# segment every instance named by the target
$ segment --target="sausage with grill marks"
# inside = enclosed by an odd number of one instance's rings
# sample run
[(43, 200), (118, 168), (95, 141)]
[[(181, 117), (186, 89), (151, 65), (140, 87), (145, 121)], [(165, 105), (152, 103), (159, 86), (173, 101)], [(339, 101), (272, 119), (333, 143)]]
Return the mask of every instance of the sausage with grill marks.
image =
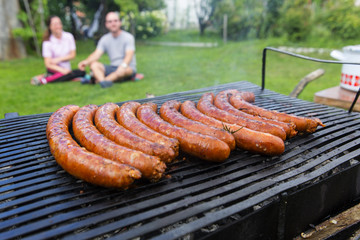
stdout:
[(268, 124), (272, 124), (278, 126), (283, 129), (286, 133), (286, 136), (289, 138), (293, 137), (298, 133), (295, 129), (295, 124), (291, 123), (287, 123), (270, 119), (264, 118), (262, 118), (258, 116), (254, 116), (247, 113), (239, 110), (232, 105), (230, 104), (229, 99), (232, 95), (239, 93), (237, 90), (233, 89), (231, 90), (227, 90), (219, 92), (215, 97), (214, 101), (214, 105), (220, 109), (224, 110), (234, 115), (247, 119), (251, 119), (251, 120), (263, 122)]
[(196, 104), (191, 101), (185, 101), (181, 106), (180, 110), (183, 115), (195, 121), (197, 121), (207, 125), (222, 129), (227, 128), (231, 132), (235, 139), (237, 147), (241, 149), (256, 153), (263, 155), (279, 155), (283, 153), (285, 149), (285, 145), (283, 141), (279, 137), (266, 133), (256, 131), (243, 127), (234, 124), (230, 124), (222, 122), (214, 118), (208, 116), (202, 113), (196, 108)]
[(244, 100), (241, 94), (235, 94), (230, 97), (229, 101), (235, 108), (255, 116), (259, 116), (264, 118), (271, 119), (287, 123), (294, 123), (296, 127), (295, 128), (297, 131), (311, 133), (315, 132), (318, 126), (325, 126), (320, 119), (316, 118), (309, 118), (297, 116), (292, 114), (288, 114), (280, 112), (265, 109), (254, 105)]
[(148, 155), (142, 152), (130, 149), (117, 144), (106, 137), (98, 131), (93, 122), (95, 113), (98, 108), (96, 105), (88, 105), (81, 108), (75, 115), (73, 119), (73, 130), (75, 137), (86, 149), (102, 156), (118, 162), (132, 166), (138, 169), (142, 174), (142, 176), (152, 181), (155, 181), (161, 178), (167, 166), (157, 157)]
[(217, 119), (224, 122), (241, 126), (257, 131), (269, 133), (273, 135), (277, 136), (284, 140), (286, 139), (286, 132), (281, 128), (277, 126), (265, 123), (243, 118), (236, 116), (218, 108), (214, 104), (214, 93), (204, 93), (200, 99), (197, 104), (197, 108), (204, 114)]
[(178, 139), (180, 143), (180, 149), (185, 152), (189, 154), (200, 158), (205, 160), (217, 162), (221, 162), (227, 159), (230, 153), (230, 149), (228, 145), (224, 142), (216, 138), (209, 136), (193, 132), (186, 129), (175, 126), (167, 122), (160, 117), (157, 113), (157, 105), (153, 103), (145, 103), (140, 106), (137, 111), (137, 118), (145, 124), (151, 128), (169, 137)]
[(163, 145), (167, 148), (168, 158), (164, 157), (162, 160), (166, 162), (170, 162), (175, 159), (178, 155), (179, 151), (179, 141), (174, 138), (170, 138), (153, 130), (138, 120), (136, 116), (136, 112), (138, 108), (141, 104), (137, 102), (127, 102), (122, 105), (116, 112), (117, 121), (123, 126), (134, 133), (141, 137), (153, 142)]
[(74, 105), (69, 105), (61, 108), (52, 114), (48, 121), (46, 131), (47, 137), (51, 152), (57, 162), (65, 171), (74, 176), (87, 182), (104, 187), (121, 188), (126, 189), (132, 184), (135, 179), (139, 179), (141, 175), (140, 171), (130, 166), (113, 161), (88, 151), (78, 145), (69, 133), (69, 127), (76, 112), (78, 111), (79, 107)]
[(229, 145), (230, 150), (234, 150), (236, 146), (234, 137), (228, 132), (224, 130), (205, 125), (199, 122), (194, 121), (186, 117), (179, 112), (181, 104), (181, 102), (175, 100), (171, 100), (165, 102), (160, 109), (160, 116), (166, 121), (174, 125), (185, 128), (191, 131), (215, 137), (223, 141)]
[(149, 141), (133, 133), (121, 125), (115, 120), (115, 116), (116, 112), (120, 107), (114, 103), (106, 103), (100, 107), (96, 112), (94, 121), (96, 126), (100, 132), (106, 136), (106, 137), (120, 145), (136, 150), (143, 152), (149, 155), (157, 156), (163, 161), (168, 161), (167, 148), (157, 143)]
[(239, 94), (242, 98), (244, 100), (250, 103), (251, 103), (255, 102), (255, 94), (251, 92), (239, 92)]

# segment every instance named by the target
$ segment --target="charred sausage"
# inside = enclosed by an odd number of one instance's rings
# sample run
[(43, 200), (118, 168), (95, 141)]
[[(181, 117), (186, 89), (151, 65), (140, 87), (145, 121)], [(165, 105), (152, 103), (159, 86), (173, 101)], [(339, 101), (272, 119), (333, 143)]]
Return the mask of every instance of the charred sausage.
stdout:
[(250, 103), (251, 103), (255, 102), (255, 94), (251, 92), (239, 92), (239, 94), (242, 98), (244, 100)]
[(130, 149), (117, 144), (106, 137), (98, 131), (93, 122), (95, 113), (98, 108), (96, 105), (88, 105), (81, 108), (75, 115), (73, 119), (73, 130), (75, 137), (79, 142), (83, 146), (88, 150), (109, 159), (125, 164), (127, 164), (136, 168), (142, 173), (142, 176), (152, 181), (155, 181), (161, 178), (165, 170), (166, 166), (158, 157), (147, 155), (142, 152)]
[(122, 105), (116, 112), (116, 118), (119, 123), (126, 128), (139, 136), (150, 141), (155, 142), (164, 146), (168, 149), (168, 160), (162, 159), (166, 162), (170, 162), (175, 159), (178, 155), (179, 151), (179, 141), (174, 138), (170, 138), (153, 130), (141, 122), (137, 119), (136, 114), (137, 109), (141, 104), (137, 102), (127, 102)]
[(137, 118), (145, 124), (156, 131), (157, 131), (170, 137), (178, 139), (180, 143), (180, 150), (192, 155), (208, 161), (221, 162), (227, 159), (230, 153), (230, 149), (228, 145), (224, 142), (216, 138), (209, 136), (193, 132), (186, 129), (175, 126), (169, 123), (162, 119), (157, 113), (157, 105), (153, 103), (145, 103), (140, 106), (137, 111)]
[(252, 115), (275, 120), (287, 123), (294, 123), (296, 127), (295, 128), (297, 131), (311, 133), (315, 132), (318, 126), (325, 126), (320, 119), (316, 118), (307, 118), (275, 111), (265, 109), (252, 104), (244, 100), (241, 94), (235, 94), (230, 97), (229, 101), (235, 108), (245, 112)]
[(239, 117), (229, 113), (214, 106), (214, 93), (204, 93), (200, 99), (197, 104), (197, 108), (204, 114), (217, 119), (224, 122), (241, 126), (257, 131), (269, 133), (273, 135), (277, 136), (284, 140), (286, 139), (286, 135), (285, 131), (281, 128), (277, 126), (268, 124), (265, 123)]
[(179, 112), (181, 104), (181, 102), (175, 100), (171, 100), (165, 102), (160, 109), (160, 116), (166, 121), (172, 124), (180, 127), (185, 128), (191, 131), (215, 137), (223, 141), (229, 145), (230, 150), (234, 150), (236, 146), (234, 137), (228, 132), (224, 130), (205, 125), (199, 122), (194, 121), (186, 117)]
[(61, 108), (54, 112), (49, 119), (46, 130), (47, 137), (51, 152), (57, 162), (65, 171), (74, 176), (87, 182), (97, 185), (107, 187), (122, 188), (126, 189), (135, 179), (139, 179), (141, 175), (140, 171), (130, 166), (107, 159), (86, 150), (78, 145), (69, 132), (69, 127), (76, 112), (78, 111), (79, 107), (74, 105), (69, 105)]
[(120, 107), (114, 103), (106, 103), (100, 107), (96, 112), (94, 121), (96, 126), (102, 134), (104, 134), (106, 137), (120, 145), (136, 150), (143, 152), (150, 155), (157, 156), (164, 162), (168, 162), (169, 158), (167, 148), (162, 145), (147, 140), (133, 133), (122, 126), (115, 120), (115, 113)]
[(225, 128), (232, 133), (235, 139), (237, 147), (252, 152), (264, 155), (279, 155), (283, 153), (285, 149), (284, 143), (279, 137), (266, 133), (256, 131), (243, 127), (237, 126), (239, 125), (225, 123), (201, 113), (196, 107), (195, 103), (191, 101), (185, 101), (181, 106), (180, 110), (183, 115), (195, 121), (197, 121), (209, 126), (212, 126), (220, 129)]
[(239, 93), (237, 90), (226, 90), (218, 93), (215, 97), (214, 101), (214, 105), (220, 109), (224, 110), (234, 115), (247, 119), (251, 119), (251, 120), (263, 122), (268, 124), (272, 124), (278, 126), (283, 129), (286, 133), (286, 137), (290, 138), (296, 135), (298, 133), (295, 129), (295, 125), (292, 123), (286, 123), (279, 121), (274, 120), (251, 115), (245, 112), (241, 111), (237, 109), (232, 105), (230, 104), (229, 99), (232, 95)]

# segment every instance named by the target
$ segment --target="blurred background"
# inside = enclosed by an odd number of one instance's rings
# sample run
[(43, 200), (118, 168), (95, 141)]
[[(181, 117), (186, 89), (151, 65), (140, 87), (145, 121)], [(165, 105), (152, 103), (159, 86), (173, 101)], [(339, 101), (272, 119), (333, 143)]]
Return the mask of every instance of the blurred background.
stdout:
[(198, 29), (200, 36), (209, 31), (230, 40), (238, 41), (250, 39), (262, 39), (272, 37), (285, 37), (289, 41), (293, 42), (317, 40), (320, 44), (325, 44), (329, 37), (341, 40), (359, 39), (360, 34), (360, 0), (263, 0), (259, 1), (241, 0), (75, 0), (61, 0), (57, 1), (39, 0), (16, 0), (12, 1), (0, 0), (1, 19), (0, 24), (1, 33), (0, 44), (0, 59), (5, 60), (10, 58), (34, 54), (41, 45), (41, 37), (45, 29), (45, 21), (48, 16), (53, 15), (59, 16), (63, 22), (65, 31), (72, 32), (77, 39), (97, 39), (106, 32), (104, 25), (105, 14), (109, 11), (119, 11), (123, 22), (123, 28), (135, 35), (137, 39), (150, 39), (159, 35), (166, 34), (172, 30)]
[[(262, 51), (265, 47), (270, 46), (313, 57), (334, 60), (329, 53), (334, 49), (342, 49), (345, 45), (359, 45), (360, 29), (360, 0), (171, 0), (11, 0), (0, 0), (0, 117), (9, 112), (17, 112), (21, 115), (54, 111), (65, 104), (102, 104), (109, 101), (116, 102), (137, 99), (238, 81), (247, 81), (261, 85), (261, 76)], [(98, 40), (106, 31), (104, 24), (105, 14), (109, 11), (119, 11), (122, 21), (122, 28), (136, 36), (136, 53), (139, 72), (144, 74), (145, 78), (138, 82), (126, 82), (105, 90), (92, 86), (85, 86), (72, 82), (35, 87), (30, 85), (30, 78), (45, 71), (41, 55), (42, 36), (45, 30), (45, 21), (50, 14), (60, 16), (65, 30), (74, 34), (77, 45), (77, 57), (71, 62), (73, 69), (77, 67), (77, 63), (94, 50)], [(325, 69), (325, 75), (311, 83), (298, 97), (313, 102), (314, 92), (340, 84), (341, 66), (310, 62), (275, 53), (269, 53), (267, 57), (266, 88), (288, 95), (300, 80), (309, 73), (319, 68)], [(105, 56), (103, 62), (109, 61)]]

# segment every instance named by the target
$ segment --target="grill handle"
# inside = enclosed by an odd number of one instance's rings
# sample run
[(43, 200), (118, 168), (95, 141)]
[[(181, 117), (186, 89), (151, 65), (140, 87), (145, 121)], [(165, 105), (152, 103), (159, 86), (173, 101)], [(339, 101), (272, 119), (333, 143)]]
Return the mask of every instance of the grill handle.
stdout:
[[(272, 51), (281, 53), (307, 60), (324, 63), (344, 64), (347, 64), (360, 65), (360, 63), (358, 62), (346, 62), (342, 61), (326, 60), (314, 58), (286, 51), (271, 47), (266, 47), (263, 49), (262, 64), (262, 83), (261, 90), (265, 90), (265, 82), (266, 62), (266, 54), (267, 50), (271, 50)], [(355, 104), (359, 97), (360, 93), (360, 87), (348, 111), (348, 113), (351, 113)]]

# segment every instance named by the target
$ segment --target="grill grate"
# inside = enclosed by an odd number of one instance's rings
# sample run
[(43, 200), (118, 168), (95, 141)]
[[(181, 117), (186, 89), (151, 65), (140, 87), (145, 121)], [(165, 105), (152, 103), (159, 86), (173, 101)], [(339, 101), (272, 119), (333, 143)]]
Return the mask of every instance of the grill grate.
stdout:
[[(169, 164), (167, 172), (172, 178), (165, 178), (156, 183), (150, 183), (143, 180), (136, 182), (136, 187), (123, 191), (100, 188), (83, 182), (72, 177), (59, 167), (50, 153), (46, 138), (45, 128), (50, 114), (41, 114), (0, 120), (0, 239), (20, 238), (25, 239), (40, 239), (53, 238), (72, 239), (76, 233), (76, 239), (106, 238), (125, 239), (134, 238), (175, 239), (183, 237), (209, 238), (214, 237), (214, 233), (222, 232), (230, 224), (240, 222), (249, 216), (280, 202), (285, 191), (290, 194), (316, 184), (339, 173), (358, 165), (360, 153), (359, 144), (359, 114), (355, 113), (350, 114), (342, 110), (295, 99), (267, 90), (262, 91), (259, 87), (247, 82), (238, 82), (218, 86), (160, 96), (152, 99), (142, 99), (138, 102), (152, 101), (160, 105), (168, 99), (197, 101), (204, 92), (215, 92), (232, 88), (254, 92), (256, 96), (255, 104), (273, 110), (279, 110), (303, 116), (317, 116), (328, 126), (318, 129), (314, 134), (299, 136), (286, 141), (286, 151), (279, 157), (265, 157), (238, 150), (234, 151), (224, 163), (216, 164), (204, 162), (189, 156), (175, 163)], [(355, 199), (345, 199), (350, 202)], [(274, 223), (278, 224), (277, 218)]]

